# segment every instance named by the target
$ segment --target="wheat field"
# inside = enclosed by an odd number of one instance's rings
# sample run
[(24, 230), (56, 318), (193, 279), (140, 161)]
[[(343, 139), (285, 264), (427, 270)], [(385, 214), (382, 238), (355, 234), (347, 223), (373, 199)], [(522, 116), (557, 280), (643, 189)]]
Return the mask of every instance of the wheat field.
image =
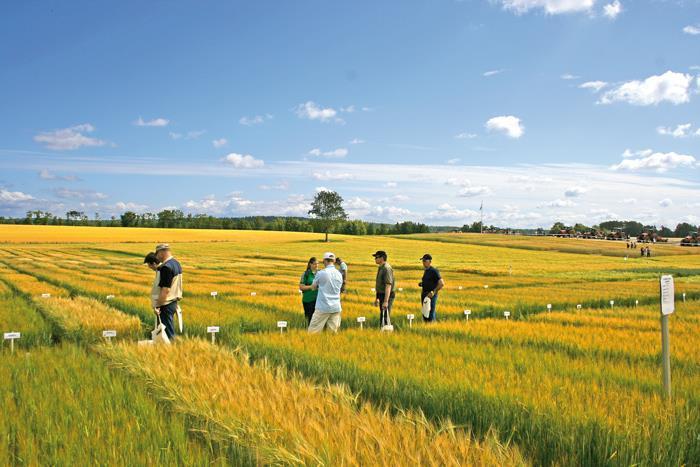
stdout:
[[(0, 390), (5, 412), (0, 449), (14, 465), (43, 463), (62, 464), (70, 452), (86, 463), (148, 464), (142, 450), (157, 450), (162, 461), (181, 464), (406, 465), (700, 465), (700, 250), (672, 245), (653, 245), (653, 257), (641, 259), (619, 242), (465, 234), (376, 237), (333, 236), (326, 245), (318, 234), (69, 227), (0, 226), (0, 330), (22, 332), (12, 355), (5, 341), (1, 355), (7, 375)], [(143, 256), (163, 240), (170, 243), (185, 272), (184, 335), (172, 350), (135, 344), (148, 336), (154, 321), (148, 298), (154, 274), (142, 264)], [(306, 335), (298, 283), (310, 255), (318, 257), (330, 250), (348, 263), (348, 291), (343, 297), (342, 327), (338, 335)], [(670, 318), (674, 398), (662, 398), (658, 275), (674, 274), (677, 310)], [(378, 311), (373, 307), (376, 267), (370, 253), (385, 249), (396, 274), (397, 295), (392, 316), (396, 329), (391, 335), (378, 332)], [(431, 253), (447, 284), (438, 301), (438, 323), (430, 325), (406, 319), (410, 313), (420, 318), (421, 255)], [(94, 387), (79, 417), (67, 397), (43, 411), (43, 422), (22, 416), (26, 404), (38, 404), (49, 385), (59, 394), (82, 382)], [(126, 429), (127, 442), (112, 445), (114, 421), (131, 413), (158, 425)], [(104, 437), (88, 449), (81, 447), (80, 431), (98, 429)], [(220, 326), (216, 347), (208, 343), (207, 326)], [(104, 342), (102, 330), (117, 330), (116, 342)], [(48, 443), (38, 426), (52, 427)], [(283, 334), (275, 325), (282, 319), (290, 324)], [(114, 405), (115, 390), (126, 402)], [(365, 316), (364, 329), (356, 321)], [(66, 416), (76, 423), (61, 423)]]

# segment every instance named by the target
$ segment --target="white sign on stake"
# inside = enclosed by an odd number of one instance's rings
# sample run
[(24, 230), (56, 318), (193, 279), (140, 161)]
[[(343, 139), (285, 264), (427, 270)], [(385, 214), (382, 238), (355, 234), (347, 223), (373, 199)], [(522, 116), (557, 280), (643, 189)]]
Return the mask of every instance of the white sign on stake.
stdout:
[(550, 311), (551, 311), (552, 307), (552, 304), (547, 304), (547, 310)]
[(111, 295), (107, 295), (106, 298), (107, 300), (111, 300), (115, 298), (115, 295), (109, 294)]
[(278, 320), (277, 325), (280, 330), (280, 333), (283, 333), (283, 330), (288, 327), (286, 326), (288, 325), (287, 321), (279, 321)]
[(464, 314), (467, 321), (468, 321), (469, 317), (471, 313), (471, 310), (464, 310)]
[(414, 320), (415, 316), (414, 314), (409, 314), (408, 313), (407, 318), (409, 321), (409, 327), (412, 327), (412, 321)]
[(376, 289), (375, 288), (371, 288), (371, 292), (375, 293), (376, 291)]
[(51, 296), (51, 294), (49, 293), (42, 293), (41, 296), (41, 298), (50, 298)]
[(10, 340), (10, 346), (12, 355), (14, 352), (14, 341), (15, 339), (19, 339), (21, 336), (20, 332), (6, 332), (8, 333), (4, 333), (4, 340)]
[(210, 295), (212, 296), (210, 297), (216, 298), (218, 294), (218, 292), (214, 291), (212, 291)]
[(511, 314), (510, 311), (504, 311), (504, 313), (503, 313), (506, 320), (508, 320)]
[(672, 275), (663, 275), (660, 280), (661, 288), (661, 310), (663, 315), (668, 315), (672, 314), (675, 310), (675, 302), (674, 281)]
[(463, 290), (463, 286), (458, 286), (458, 290)]
[(635, 300), (635, 306), (636, 308), (639, 304), (639, 300), (637, 300), (639, 299)]
[(682, 295), (683, 301), (684, 303), (686, 300), (686, 295), (685, 291)]
[(614, 308), (615, 301), (614, 300), (610, 300), (610, 303), (609, 301), (611, 308)]
[(487, 289), (490, 287), (488, 285), (484, 285), (484, 288)]
[(254, 297), (258, 294), (255, 292), (251, 292), (250, 295)]
[(109, 338), (107, 339), (118, 336), (116, 330), (104, 330), (102, 334), (103, 338)]
[(402, 292), (403, 290), (402, 286), (401, 288), (400, 286), (398, 289), (399, 292)]
[(215, 337), (216, 333), (218, 333), (220, 329), (219, 326), (208, 326), (207, 329), (207, 333), (209, 333), (213, 336), (211, 337), (212, 341), (212, 344), (215, 344)]
[(582, 305), (581, 304), (577, 304), (577, 308), (579, 311), (582, 307)]
[(360, 328), (363, 329), (363, 324), (366, 320), (366, 318), (364, 317), (359, 317), (358, 316), (357, 321), (360, 325)]

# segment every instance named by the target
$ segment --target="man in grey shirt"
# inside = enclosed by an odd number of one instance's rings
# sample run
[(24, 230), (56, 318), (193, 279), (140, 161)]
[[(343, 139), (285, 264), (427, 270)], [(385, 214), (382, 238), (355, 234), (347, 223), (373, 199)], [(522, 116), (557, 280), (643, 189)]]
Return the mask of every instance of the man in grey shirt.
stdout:
[(341, 320), (341, 300), (340, 296), (343, 283), (343, 278), (341, 274), (335, 267), (335, 254), (328, 252), (324, 254), (324, 269), (317, 273), (311, 286), (313, 290), (318, 290), (318, 294), (314, 313), (308, 328), (308, 333), (313, 334), (323, 331), (326, 327), (333, 332), (337, 332), (340, 326)]

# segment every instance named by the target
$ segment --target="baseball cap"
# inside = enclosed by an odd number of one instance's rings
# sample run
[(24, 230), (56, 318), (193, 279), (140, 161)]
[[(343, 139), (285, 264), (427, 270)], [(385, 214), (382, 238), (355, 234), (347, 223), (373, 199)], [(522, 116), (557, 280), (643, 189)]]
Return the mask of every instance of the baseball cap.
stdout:
[(385, 251), (379, 250), (377, 252), (372, 255), (372, 256), (376, 258), (378, 257), (382, 257), (386, 259), (387, 258), (387, 254)]
[(426, 253), (427, 254), (424, 254), (420, 260), (423, 261), (429, 260), (432, 261), (432, 257), (431, 255)]
[(169, 250), (170, 248), (169, 244), (165, 243), (163, 243), (157, 245), (155, 251), (157, 252), (163, 250)]
[(326, 260), (335, 260), (335, 255), (331, 252), (325, 252), (324, 255), (323, 259)]

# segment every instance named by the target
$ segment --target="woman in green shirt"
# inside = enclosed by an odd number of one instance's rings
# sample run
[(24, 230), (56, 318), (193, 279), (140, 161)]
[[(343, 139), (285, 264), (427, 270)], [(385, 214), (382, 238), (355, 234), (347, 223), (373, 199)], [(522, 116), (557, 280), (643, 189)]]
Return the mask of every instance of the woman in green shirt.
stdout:
[(302, 274), (298, 289), (302, 292), (302, 304), (304, 309), (304, 313), (307, 321), (307, 325), (309, 324), (314, 313), (318, 291), (319, 290), (312, 290), (312, 286), (318, 267), (317, 261), (315, 257), (311, 257), (308, 262), (306, 271)]

